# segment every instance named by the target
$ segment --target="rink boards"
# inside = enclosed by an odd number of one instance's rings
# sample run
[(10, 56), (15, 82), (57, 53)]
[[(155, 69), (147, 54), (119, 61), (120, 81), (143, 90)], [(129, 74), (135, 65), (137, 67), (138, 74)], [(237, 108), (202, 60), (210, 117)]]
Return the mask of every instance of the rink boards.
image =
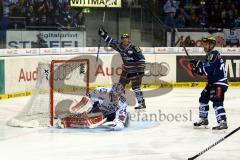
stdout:
[[(90, 88), (98, 86), (110, 86), (112, 83), (117, 82), (122, 71), (122, 61), (120, 55), (116, 52), (108, 48), (101, 48), (98, 62), (96, 62), (96, 57), (97, 47), (92, 47), (88, 48), (76, 48), (50, 49), (52, 48), (44, 49), (13, 49), (14, 51), (9, 49), (5, 50), (1, 50), (1, 55), (6, 57), (0, 57), (0, 99), (4, 99), (9, 98), (30, 95), (35, 86), (37, 75), (37, 66), (39, 62), (49, 63), (55, 59), (64, 59), (64, 60), (84, 58), (85, 59), (89, 59), (90, 65), (89, 64), (90, 76)], [(192, 75), (190, 66), (188, 62), (189, 58), (185, 55), (184, 50), (180, 47), (160, 47), (156, 48), (147, 47), (142, 48), (146, 59), (146, 67), (142, 85), (143, 89), (148, 89), (172, 87), (184, 88), (195, 87), (203, 87), (205, 84), (206, 78)], [(240, 52), (239, 48), (219, 48), (220, 51), (225, 62), (226, 69), (230, 82), (230, 86), (240, 86)], [(188, 52), (196, 59), (204, 59), (204, 54), (201, 48), (187, 48)]]

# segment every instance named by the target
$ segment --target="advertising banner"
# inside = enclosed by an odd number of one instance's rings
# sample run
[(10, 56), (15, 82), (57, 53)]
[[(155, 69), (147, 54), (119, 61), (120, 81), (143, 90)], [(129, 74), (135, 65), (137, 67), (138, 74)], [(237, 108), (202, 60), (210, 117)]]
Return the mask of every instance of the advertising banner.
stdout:
[(224, 44), (225, 47), (239, 47), (240, 30), (240, 29), (225, 29), (223, 30), (225, 43)]
[[(121, 6), (121, 0), (74, 0), (70, 0), (70, 5), (73, 7), (100, 7), (102, 8), (106, 7), (107, 4), (107, 7), (114, 8), (120, 8)], [(112, 1), (112, 3), (110, 2)]]
[(86, 45), (86, 32), (84, 31), (7, 31), (6, 36), (6, 48), (58, 48), (77, 47), (85, 47)]
[[(217, 32), (213, 34), (211, 34), (207, 32), (179, 32), (175, 34), (175, 44), (177, 44), (173, 47), (177, 46), (176, 47), (181, 45), (181, 43), (185, 43), (190, 44), (188, 45), (185, 44), (185, 46), (190, 47), (199, 47), (201, 44), (201, 40), (202, 38), (207, 36), (214, 35), (216, 37), (217, 41), (217, 46), (221, 46), (220, 47), (224, 45), (224, 33), (222, 32)], [(167, 32), (167, 46), (170, 47), (171, 45), (171, 32)], [(191, 40), (191, 45), (190, 43)]]
[[(120, 76), (122, 72), (122, 60), (120, 54), (104, 54), (100, 56), (98, 62), (96, 63), (96, 54), (78, 54), (80, 55), (63, 56), (59, 55), (51, 56), (43, 56), (36, 58), (35, 56), (27, 57), (18, 57), (5, 60), (5, 68), (6, 92), (9, 93), (30, 90), (34, 89), (35, 84), (37, 77), (37, 67), (39, 62), (49, 63), (54, 59), (62, 59), (67, 60), (75, 58), (85, 59), (89, 59), (90, 63), (90, 83), (96, 86), (97, 85), (103, 86), (107, 85), (111, 85), (113, 83), (118, 82)], [(175, 55), (163, 55), (147, 54), (146, 56), (145, 54), (146, 62), (145, 74), (143, 78), (143, 84), (159, 84), (163, 82), (174, 82), (176, 78), (176, 64)]]
[[(177, 82), (205, 82), (207, 81), (206, 76), (202, 76), (194, 75), (192, 74), (191, 69), (189, 62), (190, 58), (189, 60), (186, 56), (177, 56), (177, 65), (176, 69), (177, 75)], [(227, 73), (229, 81), (232, 82), (239, 82), (240, 80), (240, 56), (234, 56), (230, 55), (232, 56), (222, 56), (225, 62), (225, 69)], [(203, 60), (204, 58), (204, 56), (194, 56), (195, 59)]]

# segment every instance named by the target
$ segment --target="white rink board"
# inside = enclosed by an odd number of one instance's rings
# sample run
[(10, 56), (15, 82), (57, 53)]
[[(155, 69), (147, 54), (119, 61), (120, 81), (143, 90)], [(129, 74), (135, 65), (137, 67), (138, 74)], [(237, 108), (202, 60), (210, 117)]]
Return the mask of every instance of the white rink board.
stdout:
[[(0, 54), (8, 57), (2, 57), (5, 61), (5, 93), (11, 93), (28, 91), (33, 89), (35, 82), (35, 77), (37, 64), (44, 61), (49, 63), (53, 59), (65, 59), (65, 60), (73, 58), (90, 58), (90, 83), (93, 85), (109, 85), (113, 82), (117, 82), (121, 72), (121, 65), (122, 61), (119, 54), (111, 48), (100, 48), (100, 52), (98, 66), (96, 63), (96, 59), (97, 47), (80, 47), (78, 48), (52, 48), (30, 49), (1, 49)], [(156, 82), (165, 82), (172, 83), (176, 82), (176, 69), (177, 71), (176, 57), (179, 55), (186, 55), (182, 47), (143, 47), (142, 49), (145, 56), (147, 65), (146, 66), (145, 75), (143, 79), (143, 83), (148, 84), (159, 84)], [(215, 48), (220, 51), (222, 55), (236, 56), (240, 55), (240, 48)], [(195, 47), (193, 48), (187, 48), (190, 55), (204, 55), (202, 48)], [(167, 74), (161, 74), (161, 63), (169, 65)], [(28, 75), (28, 80), (24, 81), (23, 79), (19, 80), (23, 73)], [(236, 71), (236, 77), (239, 76), (239, 72)], [(239, 68), (239, 64), (235, 68)], [(100, 70), (102, 72), (96, 72)], [(25, 56), (30, 55), (32, 56)]]
[[(50, 63), (51, 60), (56, 59), (65, 59), (65, 60), (78, 57), (79, 58), (86, 58), (88, 55), (66, 55), (67, 56), (59, 55), (53, 56), (35, 56), (13, 57), (9, 57), (5, 58), (5, 92), (7, 93), (22, 92), (26, 91), (33, 90), (35, 85), (37, 70), (38, 63), (41, 62)], [(161, 81), (170, 82), (176, 82), (176, 55), (154, 54), (146, 54), (145, 56), (147, 65), (145, 74), (149, 75), (143, 78), (143, 84), (154, 84)], [(117, 54), (102, 54), (99, 59), (99, 64), (97, 65), (94, 58), (90, 63), (90, 76), (89, 78), (95, 80), (91, 83), (94, 85), (102, 85), (100, 86), (110, 85), (114, 82), (118, 82), (122, 70), (121, 68), (122, 62), (121, 57)], [(162, 71), (167, 75), (161, 75), (162, 70), (161, 63), (167, 64), (169, 71)], [(96, 56), (94, 55), (90, 55), (88, 56)], [(100, 65), (100, 62), (102, 62), (102, 65)]]

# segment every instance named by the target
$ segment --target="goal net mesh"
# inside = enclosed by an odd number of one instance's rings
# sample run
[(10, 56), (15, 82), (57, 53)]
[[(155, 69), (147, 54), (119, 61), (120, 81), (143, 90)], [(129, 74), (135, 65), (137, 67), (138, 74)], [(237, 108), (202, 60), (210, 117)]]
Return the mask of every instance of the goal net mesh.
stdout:
[(73, 101), (79, 100), (83, 96), (87, 94), (89, 90), (89, 61), (86, 59), (74, 59), (72, 60), (52, 60), (51, 64), (39, 63), (38, 67), (38, 71), (36, 85), (31, 98), (20, 113), (8, 121), (6, 125), (17, 127), (45, 127), (54, 125), (54, 120), (58, 117), (62, 117), (66, 116), (70, 114), (69, 107)]

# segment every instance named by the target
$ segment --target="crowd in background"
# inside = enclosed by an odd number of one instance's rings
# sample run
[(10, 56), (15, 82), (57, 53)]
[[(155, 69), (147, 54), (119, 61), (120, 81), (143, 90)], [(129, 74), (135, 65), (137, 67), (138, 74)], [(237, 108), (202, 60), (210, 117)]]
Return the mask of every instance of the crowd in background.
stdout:
[[(154, 8), (159, 15), (162, 19), (165, 25), (169, 27), (182, 28), (221, 28), (240, 27), (240, 0), (146, 0), (122, 0), (122, 6), (126, 7), (134, 3), (140, 3), (138, 4), (147, 3), (159, 3), (159, 8)], [(78, 8), (71, 8), (69, 4), (69, 0), (0, 0), (0, 9), (1, 13), (0, 17), (3, 17), (1, 23), (2, 27), (7, 22), (7, 29), (20, 29), (26, 26), (55, 26), (65, 28), (70, 28), (85, 29), (85, 16), (83, 12)]]
[(67, 28), (73, 28), (83, 30), (85, 29), (85, 15), (81, 10), (77, 9), (73, 9), (70, 7), (69, 0), (1, 0), (3, 11), (3, 17), (8, 17), (8, 24), (7, 29), (21, 29), (25, 26), (50, 26), (54, 28), (54, 26), (58, 27)]
[(163, 12), (160, 14), (164, 15), (163, 21), (168, 27), (183, 28), (187, 27), (188, 28), (225, 28), (240, 27), (240, 0), (183, 0), (179, 1), (173, 0), (166, 0), (162, 8)]

